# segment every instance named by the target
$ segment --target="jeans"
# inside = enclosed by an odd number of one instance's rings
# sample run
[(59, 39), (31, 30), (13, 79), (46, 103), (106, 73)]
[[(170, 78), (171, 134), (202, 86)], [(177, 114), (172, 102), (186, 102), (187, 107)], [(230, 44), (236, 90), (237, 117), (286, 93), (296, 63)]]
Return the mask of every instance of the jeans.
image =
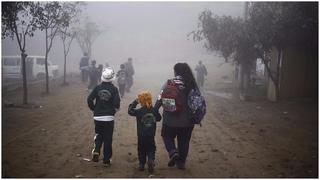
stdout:
[(114, 121), (96, 121), (96, 120), (94, 121), (95, 125), (95, 132), (96, 134), (94, 140), (95, 146), (93, 151), (96, 152), (100, 154), (100, 150), (102, 146), (102, 144), (104, 145), (103, 149), (103, 153), (104, 157), (103, 160), (105, 161), (109, 160), (112, 156), (112, 144), (114, 125)]
[(154, 160), (155, 158), (155, 154), (156, 148), (155, 141), (153, 136), (138, 136), (138, 152), (139, 164), (141, 165), (145, 165), (146, 161), (146, 157), (148, 157), (148, 160)]
[[(189, 144), (194, 126), (190, 127), (170, 127), (163, 124), (161, 132), (161, 135), (163, 139), (166, 149), (170, 157), (175, 153), (179, 153), (179, 157), (178, 162), (184, 164), (186, 161), (189, 149)], [(177, 143), (178, 147), (176, 149), (175, 138), (177, 138)]]

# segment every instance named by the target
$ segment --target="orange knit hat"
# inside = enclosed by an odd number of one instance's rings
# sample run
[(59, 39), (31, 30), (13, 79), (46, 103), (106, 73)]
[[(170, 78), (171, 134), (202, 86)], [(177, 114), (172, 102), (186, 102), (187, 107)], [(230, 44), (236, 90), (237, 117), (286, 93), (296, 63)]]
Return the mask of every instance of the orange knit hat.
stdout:
[(143, 91), (139, 93), (138, 96), (138, 101), (141, 105), (142, 106), (147, 106), (149, 109), (152, 105), (152, 96), (150, 92), (148, 91)]

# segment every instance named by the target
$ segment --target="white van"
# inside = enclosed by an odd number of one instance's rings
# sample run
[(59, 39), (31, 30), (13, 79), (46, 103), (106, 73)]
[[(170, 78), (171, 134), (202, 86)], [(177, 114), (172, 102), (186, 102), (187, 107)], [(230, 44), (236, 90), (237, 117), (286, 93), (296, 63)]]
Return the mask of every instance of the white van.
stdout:
[[(2, 77), (5, 79), (18, 79), (22, 78), (22, 70), (21, 57), (20, 55), (18, 56), (2, 56)], [(27, 79), (45, 79), (45, 57), (43, 56), (27, 56), (26, 61), (26, 71)], [(48, 72), (49, 78), (56, 78), (58, 75), (58, 67), (57, 65), (53, 65), (51, 61), (49, 59), (48, 61)]]

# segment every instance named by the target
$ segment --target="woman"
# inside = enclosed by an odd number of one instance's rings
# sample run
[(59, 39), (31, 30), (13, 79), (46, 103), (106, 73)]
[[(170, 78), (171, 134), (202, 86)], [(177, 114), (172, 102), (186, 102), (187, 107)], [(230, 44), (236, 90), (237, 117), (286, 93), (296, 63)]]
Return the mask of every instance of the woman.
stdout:
[[(174, 67), (174, 78), (167, 81), (167, 82), (163, 87), (159, 96), (155, 104), (155, 109), (158, 110), (162, 105), (163, 109), (163, 124), (161, 132), (162, 137), (167, 151), (170, 159), (168, 163), (168, 167), (172, 167), (176, 165), (179, 169), (185, 169), (185, 164), (189, 149), (189, 144), (194, 126), (192, 122), (189, 117), (189, 110), (187, 102), (187, 98), (189, 93), (191, 89), (198, 88), (195, 79), (189, 66), (187, 63), (177, 63)], [(175, 138), (177, 138), (177, 148), (175, 142)]]

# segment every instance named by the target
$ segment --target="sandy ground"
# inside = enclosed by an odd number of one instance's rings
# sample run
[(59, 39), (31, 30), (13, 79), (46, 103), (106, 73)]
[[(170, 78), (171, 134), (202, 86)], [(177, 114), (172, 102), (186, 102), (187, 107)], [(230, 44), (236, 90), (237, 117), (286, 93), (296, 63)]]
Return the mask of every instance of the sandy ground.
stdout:
[[(196, 178), (207, 177), (218, 178), (249, 177), (318, 177), (318, 111), (317, 102), (306, 99), (292, 100), (276, 103), (265, 101), (254, 101), (246, 102), (233, 99), (222, 98), (211, 93), (205, 93), (207, 104), (207, 113), (202, 127), (196, 126), (193, 133), (190, 145), (190, 149), (185, 170), (167, 167), (168, 157), (160, 135), (161, 123), (157, 123), (156, 146), (157, 144), (155, 173), (152, 177), (160, 178), (167, 177), (177, 178), (190, 177)], [(138, 172), (136, 125), (135, 119), (127, 114), (128, 104), (132, 101), (139, 90), (148, 89), (155, 95), (161, 85), (149, 79), (142, 82), (137, 74), (132, 92), (124, 97), (121, 102), (121, 109), (116, 115), (113, 148), (112, 166), (108, 168), (104, 167), (101, 161), (97, 163), (85, 160), (85, 158), (91, 158), (91, 151), (93, 146), (94, 126), (91, 113), (87, 107), (86, 100), (88, 93), (85, 89), (86, 85), (79, 82), (79, 77), (70, 78), (70, 86), (60, 86), (58, 82), (52, 83), (51, 95), (40, 95), (44, 86), (35, 87), (30, 90), (30, 101), (42, 107), (29, 109), (2, 106), (2, 177), (65, 178), (79, 177), (90, 178), (120, 177), (124, 178), (149, 177), (148, 171)], [(21, 103), (21, 91), (3, 92), (2, 98), (16, 103)], [(206, 91), (213, 91), (209, 82)]]

